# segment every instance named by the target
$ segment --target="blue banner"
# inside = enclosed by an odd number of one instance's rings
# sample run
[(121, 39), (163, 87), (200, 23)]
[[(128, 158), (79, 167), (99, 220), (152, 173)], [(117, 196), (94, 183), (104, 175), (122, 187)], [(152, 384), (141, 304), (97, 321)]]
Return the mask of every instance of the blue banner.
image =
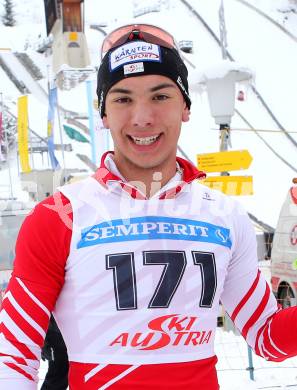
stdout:
[(48, 119), (47, 133), (48, 141), (48, 149), (52, 168), (55, 170), (60, 169), (60, 165), (55, 155), (54, 150), (54, 126), (55, 112), (57, 104), (57, 87), (53, 87), (55, 88), (50, 88), (49, 93)]
[(93, 88), (92, 84), (93, 84), (91, 80), (87, 80), (89, 81), (86, 81), (87, 95), (88, 106), (89, 126), (91, 142), (91, 149), (92, 161), (96, 166), (97, 162), (96, 141), (95, 137), (94, 124), (94, 118), (93, 97), (93, 93), (92, 88)]
[(81, 238), (77, 245), (77, 249), (85, 247), (106, 243), (142, 240), (152, 240), (161, 239), (194, 241), (214, 243), (226, 247), (231, 248), (232, 243), (230, 237), (230, 229), (201, 221), (188, 219), (157, 216), (147, 216), (145, 217), (137, 217), (126, 220), (118, 219), (104, 222), (82, 230), (81, 234)]

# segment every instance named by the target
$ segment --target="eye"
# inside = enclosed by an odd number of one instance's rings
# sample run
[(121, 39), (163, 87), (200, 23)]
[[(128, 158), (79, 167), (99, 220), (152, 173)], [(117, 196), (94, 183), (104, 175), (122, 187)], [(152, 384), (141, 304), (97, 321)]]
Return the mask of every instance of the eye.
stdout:
[(124, 97), (119, 97), (114, 99), (113, 101), (116, 103), (124, 104), (127, 103), (131, 102), (131, 98), (130, 97), (122, 96)]
[(157, 100), (161, 101), (169, 99), (169, 96), (165, 94), (159, 94), (155, 96), (154, 95), (153, 100)]

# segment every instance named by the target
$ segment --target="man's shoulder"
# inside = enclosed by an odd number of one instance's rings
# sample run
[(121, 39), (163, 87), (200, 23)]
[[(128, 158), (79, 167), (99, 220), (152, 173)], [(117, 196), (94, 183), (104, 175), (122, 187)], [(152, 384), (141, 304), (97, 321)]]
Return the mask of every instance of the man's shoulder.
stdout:
[(101, 187), (102, 187), (98, 182), (94, 176), (89, 176), (81, 180), (58, 187), (58, 191), (71, 201), (76, 198), (77, 199), (84, 200), (84, 199), (88, 193), (89, 194), (100, 191)]
[[(57, 190), (54, 194), (46, 198), (40, 202), (35, 205), (25, 219), (23, 224), (26, 228), (31, 230), (34, 229), (42, 231), (51, 230), (54, 225), (57, 229), (60, 224), (62, 219), (62, 225), (65, 226), (71, 230), (72, 222), (72, 207), (70, 202), (68, 198), (64, 194)], [(64, 223), (66, 218), (68, 223)]]

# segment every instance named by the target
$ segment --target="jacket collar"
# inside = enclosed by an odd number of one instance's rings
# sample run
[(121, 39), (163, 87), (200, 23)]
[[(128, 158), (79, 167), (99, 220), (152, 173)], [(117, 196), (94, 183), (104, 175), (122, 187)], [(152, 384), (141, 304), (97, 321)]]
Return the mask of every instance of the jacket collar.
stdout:
[[(137, 199), (147, 199), (139, 190), (128, 182), (125, 182), (124, 180), (108, 169), (105, 162), (108, 155), (113, 152), (108, 151), (102, 155), (100, 167), (97, 170), (93, 176), (98, 182), (107, 189), (112, 182), (118, 182), (124, 191), (128, 192), (132, 198)], [(177, 162), (182, 171), (182, 181), (175, 186), (164, 191), (159, 193), (159, 199), (171, 199), (175, 197), (186, 185), (197, 179), (201, 180), (205, 178), (206, 174), (204, 172), (200, 171), (192, 164), (186, 160), (180, 157), (176, 157)]]

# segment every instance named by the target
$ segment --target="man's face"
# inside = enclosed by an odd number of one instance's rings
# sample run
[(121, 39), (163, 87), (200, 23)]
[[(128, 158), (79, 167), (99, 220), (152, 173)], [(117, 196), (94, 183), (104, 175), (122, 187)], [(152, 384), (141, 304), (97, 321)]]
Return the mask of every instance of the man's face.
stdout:
[(142, 169), (148, 169), (164, 173), (175, 164), (176, 150), (182, 122), (189, 120), (189, 112), (179, 88), (171, 79), (160, 75), (148, 75), (124, 79), (115, 84), (109, 91), (106, 98), (105, 113), (103, 120), (105, 127), (110, 129), (114, 143), (115, 161), (121, 172), (133, 170), (138, 173)]

